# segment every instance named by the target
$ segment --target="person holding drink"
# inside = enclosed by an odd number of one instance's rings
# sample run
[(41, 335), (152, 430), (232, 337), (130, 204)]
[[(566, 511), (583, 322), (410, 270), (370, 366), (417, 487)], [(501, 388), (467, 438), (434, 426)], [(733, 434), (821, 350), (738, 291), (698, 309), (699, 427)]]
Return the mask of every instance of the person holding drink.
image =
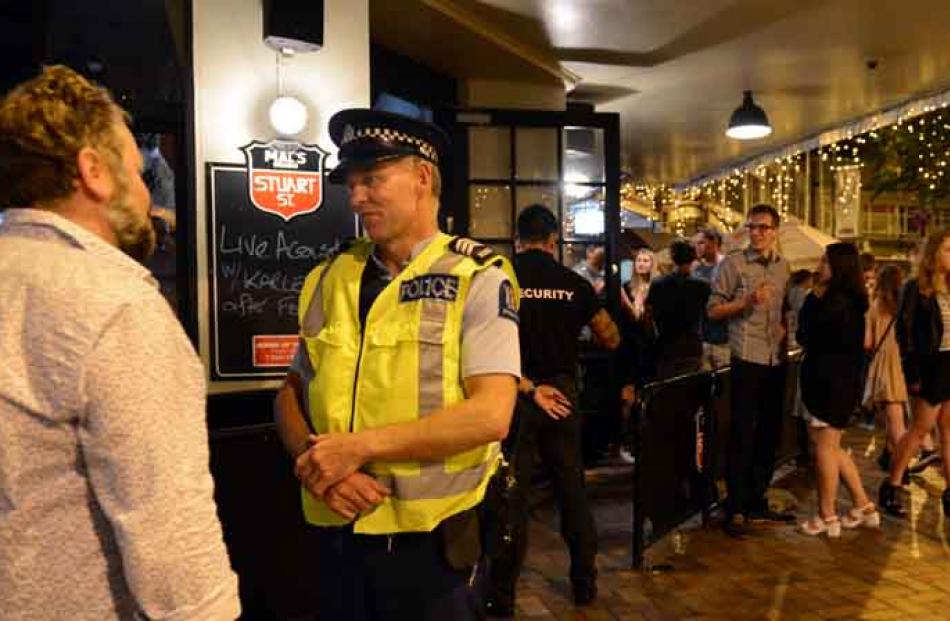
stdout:
[(746, 226), (749, 232), (749, 245), (746, 249), (732, 253), (722, 260), (714, 279), (706, 316), (712, 321), (728, 321), (731, 361), (731, 415), (727, 469), (727, 494), (724, 530), (730, 537), (743, 538), (750, 522), (792, 522), (794, 516), (770, 510), (765, 494), (772, 477), (775, 454), (780, 438), (785, 376), (785, 338), (786, 332), (783, 303), (790, 271), (789, 264), (776, 250), (780, 217), (771, 205), (759, 204), (751, 208)]

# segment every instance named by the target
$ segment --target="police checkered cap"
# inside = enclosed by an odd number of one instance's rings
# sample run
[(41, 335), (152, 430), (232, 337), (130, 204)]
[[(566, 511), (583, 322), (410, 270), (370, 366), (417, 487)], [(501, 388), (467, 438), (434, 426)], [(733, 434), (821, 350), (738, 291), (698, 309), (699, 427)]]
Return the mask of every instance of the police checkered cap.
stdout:
[(417, 156), (438, 165), (448, 151), (449, 143), (447, 135), (437, 126), (428, 122), (393, 113), (366, 109), (349, 109), (337, 113), (329, 121), (329, 132), (332, 140), (339, 148), (339, 165), (330, 176), (330, 181), (341, 181), (348, 169), (355, 166), (370, 166), (377, 162), (398, 157)]
[(363, 127), (355, 128), (349, 124), (345, 129), (340, 144), (341, 148), (350, 143), (363, 139), (394, 144), (410, 145), (418, 149), (421, 156), (435, 163), (439, 162), (438, 153), (433, 145), (420, 138), (392, 128), (384, 127)]

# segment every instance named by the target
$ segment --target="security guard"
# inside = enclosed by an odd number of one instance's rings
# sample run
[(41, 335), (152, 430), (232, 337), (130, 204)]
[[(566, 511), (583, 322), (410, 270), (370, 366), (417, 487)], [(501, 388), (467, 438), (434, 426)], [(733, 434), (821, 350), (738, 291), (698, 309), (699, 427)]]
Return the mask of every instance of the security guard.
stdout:
[(527, 499), (534, 467), (534, 453), (538, 452), (551, 477), (561, 512), (561, 532), (569, 548), (571, 559), (570, 575), (576, 604), (581, 605), (591, 602), (596, 594), (596, 531), (584, 488), (584, 475), (581, 457), (581, 421), (574, 410), (577, 397), (575, 382), (577, 359), (577, 339), (582, 328), (589, 325), (595, 342), (608, 349), (616, 349), (620, 342), (619, 332), (606, 310), (602, 308), (591, 284), (580, 275), (562, 266), (555, 258), (558, 227), (555, 216), (544, 205), (531, 205), (520, 213), (517, 224), (520, 252), (513, 261), (522, 296), (519, 312), (523, 377), (520, 383), (513, 430), (506, 442), (506, 452), (514, 467), (516, 484), (512, 508), (494, 519), (508, 519), (516, 522), (505, 528), (489, 529), (509, 533), (511, 544), (494, 546), (490, 555), (487, 605), (490, 616), (512, 616), (514, 607), (515, 586), (526, 551)]
[(448, 149), (448, 138), (434, 125), (394, 114), (356, 109), (339, 112), (330, 119), (329, 133), (339, 148), (340, 163), (329, 179), (348, 183), (350, 206), (360, 216), (366, 236), (313, 270), (304, 283), (299, 303), (300, 343), (298, 354), (274, 403), (280, 437), (292, 457), (301, 486), (305, 521), (314, 526), (319, 572), (315, 578), (321, 619), (473, 619), (478, 615), (469, 586), (479, 554), (475, 512), (500, 460), (500, 441), (508, 432), (520, 374), (516, 283), (499, 266), (511, 270), (510, 264), (486, 247), (438, 232), (439, 163)]

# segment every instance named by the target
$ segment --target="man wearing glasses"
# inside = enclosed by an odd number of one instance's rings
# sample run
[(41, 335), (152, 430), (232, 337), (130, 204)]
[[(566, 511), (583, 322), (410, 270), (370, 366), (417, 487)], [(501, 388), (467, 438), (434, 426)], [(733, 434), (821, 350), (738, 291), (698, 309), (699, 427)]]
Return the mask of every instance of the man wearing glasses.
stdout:
[(783, 302), (790, 271), (789, 264), (776, 250), (779, 221), (778, 212), (771, 205), (759, 204), (751, 208), (746, 226), (749, 234), (749, 246), (744, 250), (730, 254), (721, 263), (713, 283), (707, 313), (708, 319), (728, 321), (731, 358), (731, 415), (727, 473), (727, 490), (725, 532), (732, 537), (743, 538), (750, 522), (790, 522), (793, 516), (769, 510), (765, 494), (773, 474), (774, 459), (780, 436), (785, 373), (785, 335)]

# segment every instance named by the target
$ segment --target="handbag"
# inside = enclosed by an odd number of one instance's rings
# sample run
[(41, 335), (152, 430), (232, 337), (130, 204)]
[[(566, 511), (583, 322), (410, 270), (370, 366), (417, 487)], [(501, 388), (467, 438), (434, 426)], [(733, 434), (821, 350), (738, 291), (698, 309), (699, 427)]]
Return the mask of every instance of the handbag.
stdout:
[(874, 364), (877, 355), (885, 340), (896, 322), (897, 316), (895, 315), (889, 323), (872, 352), (868, 360), (868, 365), (862, 400), (859, 408), (862, 414), (873, 413), (879, 386), (881, 382), (881, 374), (883, 369), (880, 365), (876, 366)]

